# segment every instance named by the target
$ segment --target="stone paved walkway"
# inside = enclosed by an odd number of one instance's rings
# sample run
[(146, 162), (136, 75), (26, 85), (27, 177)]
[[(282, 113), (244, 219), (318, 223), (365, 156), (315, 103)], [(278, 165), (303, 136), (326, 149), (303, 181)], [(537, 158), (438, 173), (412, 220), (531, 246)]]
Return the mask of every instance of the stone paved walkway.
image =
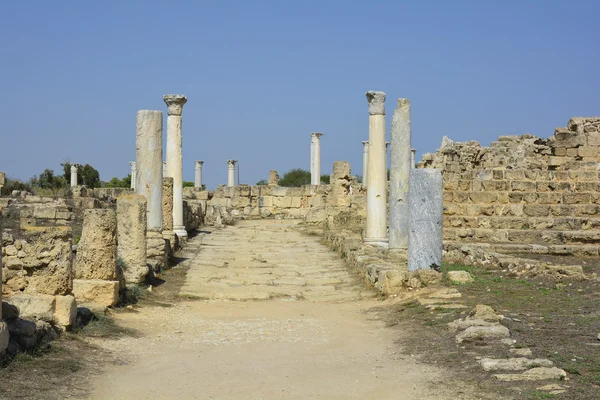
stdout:
[(190, 242), (182, 256), (191, 258), (184, 262), (190, 267), (185, 284), (180, 293), (183, 297), (209, 299), (250, 300), (263, 300), (280, 297), (313, 301), (338, 301), (355, 300), (374, 296), (373, 292), (365, 288), (356, 275), (350, 273), (342, 260), (315, 237), (301, 234), (296, 228), (297, 221), (284, 220), (244, 221), (238, 225), (212, 231), (201, 238)]

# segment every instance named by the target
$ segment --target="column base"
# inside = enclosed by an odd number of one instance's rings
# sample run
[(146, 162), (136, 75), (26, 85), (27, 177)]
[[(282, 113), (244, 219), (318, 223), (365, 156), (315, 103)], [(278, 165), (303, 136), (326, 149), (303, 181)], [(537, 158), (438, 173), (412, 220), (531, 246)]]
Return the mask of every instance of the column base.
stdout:
[(174, 231), (168, 230), (162, 232), (163, 239), (167, 240), (167, 245), (170, 251), (169, 253), (169, 257), (173, 257), (174, 253), (180, 248), (179, 243), (179, 239), (177, 235)]
[(366, 244), (382, 247), (386, 247), (386, 249), (389, 245), (388, 238), (384, 237), (385, 238), (363, 238), (363, 242)]
[(188, 236), (188, 234), (184, 227), (174, 227), (174, 229), (173, 230), (179, 239), (180, 242), (187, 242)]

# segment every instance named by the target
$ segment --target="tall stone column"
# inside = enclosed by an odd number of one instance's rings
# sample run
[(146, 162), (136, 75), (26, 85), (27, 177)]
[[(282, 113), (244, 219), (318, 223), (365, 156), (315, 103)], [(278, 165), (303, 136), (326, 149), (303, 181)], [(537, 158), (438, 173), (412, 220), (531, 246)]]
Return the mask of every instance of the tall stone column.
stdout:
[(165, 241), (162, 236), (162, 194), (163, 186), (162, 163), (162, 142), (163, 128), (162, 121), (163, 115), (161, 111), (151, 110), (141, 110), (137, 112), (136, 131), (136, 165), (138, 171), (136, 177), (136, 193), (145, 196), (147, 200), (147, 263), (155, 270), (167, 265)]
[(409, 214), (408, 270), (412, 271), (420, 269), (430, 269), (432, 265), (440, 266), (442, 262), (443, 244), (443, 188), (442, 175), (440, 169), (413, 169), (410, 171)]
[(76, 164), (71, 164), (70, 167), (71, 173), (70, 186), (73, 187), (77, 186), (78, 176), (78, 165)]
[(415, 148), (411, 149), (411, 169), (415, 168), (416, 164), (416, 153), (417, 149), (413, 149)]
[(367, 207), (366, 226), (364, 240), (366, 242), (383, 242), (387, 241), (387, 186), (386, 151), (385, 139), (386, 133), (385, 110), (384, 104), (386, 97), (385, 92), (370, 91), (366, 93), (369, 106), (369, 148), (367, 186)]
[(129, 162), (129, 163), (131, 167), (131, 179), (130, 188), (134, 190), (135, 193), (135, 191), (136, 185), (135, 187), (137, 176), (137, 171), (136, 162), (134, 161)]
[(398, 106), (393, 115), (390, 134), (391, 138), (390, 169), (389, 212), (389, 249), (408, 249), (408, 205), (409, 177), (411, 166), (411, 130), (410, 103), (409, 99), (401, 98), (398, 101)]
[(228, 166), (228, 182), (227, 186), (230, 187), (234, 187), (235, 185), (235, 166), (237, 162), (237, 160), (227, 160)]
[(163, 177), (166, 177), (167, 175), (167, 164), (164, 160), (162, 163), (162, 171)]
[(369, 146), (369, 142), (367, 141), (362, 141), (363, 147), (363, 171), (362, 186), (365, 187), (367, 186), (367, 180), (368, 164)]
[(320, 138), (324, 134), (317, 132), (313, 132), (311, 135), (311, 185), (319, 185), (321, 176), (320, 159)]
[(202, 187), (202, 170), (204, 161), (199, 160), (201, 161), (195, 161), (195, 187), (201, 189)]
[(166, 177), (173, 177), (173, 229), (179, 238), (187, 238), (187, 233), (184, 226), (183, 215), (183, 174), (182, 151), (182, 110), (187, 101), (186, 96), (179, 94), (163, 95), (163, 98), (168, 107), (166, 158), (167, 166)]

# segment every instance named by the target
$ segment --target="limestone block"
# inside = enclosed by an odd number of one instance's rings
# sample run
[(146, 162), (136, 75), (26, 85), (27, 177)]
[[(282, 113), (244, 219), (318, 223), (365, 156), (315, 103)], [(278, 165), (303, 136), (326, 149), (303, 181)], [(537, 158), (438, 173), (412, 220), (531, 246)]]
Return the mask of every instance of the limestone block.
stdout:
[(147, 231), (146, 252), (146, 261), (150, 271), (159, 272), (163, 268), (168, 267), (168, 250), (167, 243), (160, 232)]
[(83, 303), (93, 303), (108, 307), (114, 306), (118, 303), (119, 295), (119, 282), (95, 279), (93, 280), (85, 280), (75, 279), (73, 282), (73, 294), (77, 300)]
[(573, 148), (586, 145), (587, 143), (587, 136), (582, 132), (580, 133), (574, 132), (564, 128), (557, 128), (554, 133), (554, 137), (556, 141), (556, 147)]
[(288, 188), (286, 187), (272, 187), (272, 195), (276, 197), (283, 197), (288, 196)]
[(108, 209), (100, 209), (98, 210), (86, 210), (84, 213), (84, 221), (83, 225), (82, 236), (77, 248), (77, 255), (75, 261), (75, 279), (93, 279), (116, 280), (116, 272), (117, 234), (117, 220), (115, 211)]
[(291, 208), (292, 202), (291, 197), (273, 197), (273, 206), (279, 208)]
[(65, 296), (55, 296), (55, 309), (54, 313), (53, 320), (56, 324), (65, 328), (71, 327), (75, 324), (76, 320), (77, 310), (77, 303), (74, 296), (70, 295)]
[(479, 341), (484, 341), (488, 340), (509, 338), (510, 334), (509, 329), (502, 325), (494, 325), (490, 326), (473, 326), (469, 327), (456, 336), (456, 343)]
[(589, 193), (563, 193), (563, 203), (566, 204), (589, 204), (591, 201), (591, 194)]
[(300, 197), (292, 197), (291, 200), (291, 207), (294, 208), (300, 208), (302, 205), (302, 198)]
[[(126, 283), (143, 283), (148, 273), (147, 259), (147, 239), (146, 235), (147, 215), (147, 202), (145, 197), (141, 195), (131, 194), (117, 198), (117, 217), (118, 247), (117, 252), (124, 265), (122, 266), (124, 279)], [(172, 178), (164, 178), (167, 180), (172, 180)], [(165, 197), (163, 194), (163, 201)]]
[(260, 196), (262, 197), (258, 197), (258, 207), (272, 207), (273, 205), (273, 197), (271, 196)]
[(479, 361), (485, 371), (496, 371), (500, 370), (511, 371), (523, 371), (535, 367), (544, 367), (548, 368), (553, 367), (553, 362), (546, 359), (529, 359), (520, 357), (522, 358), (495, 359), (489, 358), (484, 358)]
[(565, 371), (561, 369), (554, 367), (550, 368), (544, 367), (536, 367), (538, 368), (533, 368), (520, 374), (498, 374), (493, 377), (501, 381), (527, 381), (550, 380), (564, 380), (567, 375)]
[(409, 228), (408, 267), (409, 271), (428, 269), (433, 265), (441, 265), (442, 258), (443, 216), (443, 197), (441, 172), (436, 169), (412, 169), (410, 173), (410, 180), (409, 184), (410, 190), (408, 199), (409, 211)]
[(54, 318), (55, 304), (55, 296), (40, 294), (32, 294), (20, 293), (9, 296), (6, 300), (8, 303), (18, 307), (20, 317), (24, 319), (41, 320), (48, 322), (53, 322)]
[(508, 198), (510, 203), (536, 203), (538, 199), (538, 193), (534, 192), (530, 193), (518, 192), (510, 192), (512, 193), (508, 193)]
[(25, 284), (27, 292), (54, 295), (71, 293), (73, 275), (72, 260), (72, 233), (70, 227), (31, 227), (22, 230), (23, 240), (28, 244), (19, 251), (18, 256), (22, 261), (22, 267), (30, 270), (20, 278)]
[(480, 204), (483, 203), (493, 203), (497, 201), (498, 197), (497, 193), (493, 192), (470, 192), (469, 195), (469, 199), (474, 203)]
[(562, 193), (546, 192), (542, 192), (544, 193), (537, 193), (537, 202), (540, 204), (560, 204), (562, 201)]
[(528, 216), (535, 217), (548, 216), (550, 213), (550, 206), (546, 205), (545, 205), (524, 204), (526, 205), (523, 205), (523, 213)]
[(447, 277), (450, 282), (454, 284), (461, 284), (470, 283), (474, 281), (473, 277), (466, 271), (450, 271), (447, 273)]

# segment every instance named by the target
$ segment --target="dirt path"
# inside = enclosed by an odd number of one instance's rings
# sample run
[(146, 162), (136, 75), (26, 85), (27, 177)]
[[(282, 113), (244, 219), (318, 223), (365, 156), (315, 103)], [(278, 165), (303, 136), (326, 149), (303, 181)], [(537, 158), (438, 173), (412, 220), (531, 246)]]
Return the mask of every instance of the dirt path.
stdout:
[(384, 327), (376, 314), (367, 311), (382, 303), (372, 299), (341, 261), (314, 237), (302, 236), (288, 223), (271, 221), (245, 223), (192, 239), (182, 254), (189, 269), (180, 294), (192, 298), (269, 299), (260, 301), (188, 300), (175, 302), (169, 306), (147, 305), (132, 313), (117, 314), (117, 323), (136, 330), (139, 334), (115, 340), (98, 341), (101, 346), (119, 355), (126, 363), (109, 367), (93, 381), (92, 399), (373, 399), (464, 399), (444, 381), (445, 371), (418, 364), (411, 358), (401, 354), (396, 340), (398, 332)]

